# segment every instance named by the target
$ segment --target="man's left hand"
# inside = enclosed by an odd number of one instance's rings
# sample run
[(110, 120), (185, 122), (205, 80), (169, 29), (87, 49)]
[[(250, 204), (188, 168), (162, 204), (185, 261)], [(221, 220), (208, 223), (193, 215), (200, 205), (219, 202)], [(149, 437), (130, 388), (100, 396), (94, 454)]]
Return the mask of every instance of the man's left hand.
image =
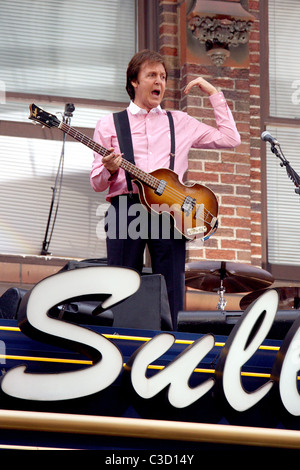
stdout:
[(205, 93), (210, 96), (211, 95), (218, 93), (218, 90), (212, 85), (203, 78), (202, 77), (198, 77), (190, 82), (189, 83), (186, 87), (184, 91), (185, 94), (188, 94), (191, 88), (195, 86), (197, 86)]

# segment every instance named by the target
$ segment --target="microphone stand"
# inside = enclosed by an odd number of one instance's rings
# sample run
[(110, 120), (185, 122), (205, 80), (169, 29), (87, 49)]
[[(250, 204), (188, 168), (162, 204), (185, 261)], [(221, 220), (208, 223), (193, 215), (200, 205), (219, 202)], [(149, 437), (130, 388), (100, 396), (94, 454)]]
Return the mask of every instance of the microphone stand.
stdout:
[(281, 167), (285, 167), (289, 178), (292, 180), (296, 187), (297, 188), (295, 190), (296, 194), (300, 194), (300, 177), (295, 170), (294, 170), (286, 159), (281, 149), (280, 145), (279, 144), (280, 153), (274, 144), (271, 145), (271, 150), (281, 161), (280, 165)]
[[(43, 242), (42, 246), (41, 255), (50, 255), (52, 254), (48, 251), (52, 236), (57, 215), (62, 186), (63, 174), (64, 160), (65, 150), (66, 134), (64, 134), (63, 139), (63, 143), (60, 158), (55, 181), (54, 187), (51, 187), (52, 191), (52, 199), (50, 205), (49, 213), (48, 218), (47, 225)], [(63, 121), (69, 125), (75, 109), (75, 106), (72, 104), (65, 104), (65, 110), (63, 116)], [(49, 239), (47, 239), (54, 206), (55, 200), (58, 192), (58, 199), (55, 212)]]

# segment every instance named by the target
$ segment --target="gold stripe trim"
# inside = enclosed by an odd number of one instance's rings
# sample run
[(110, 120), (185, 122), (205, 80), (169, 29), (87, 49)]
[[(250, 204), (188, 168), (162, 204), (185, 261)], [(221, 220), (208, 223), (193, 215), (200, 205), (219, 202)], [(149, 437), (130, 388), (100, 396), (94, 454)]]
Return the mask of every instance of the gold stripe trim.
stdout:
[[(65, 363), (83, 365), (93, 365), (92, 361), (86, 360), (80, 360), (64, 359), (56, 358), (38, 357), (24, 356), (4, 355), (0, 355), (0, 359), (5, 359), (14, 360), (43, 362), (58, 363)], [(241, 372), (241, 376), (249, 377), (264, 378), (270, 378), (271, 374), (264, 373), (248, 372)], [(215, 374), (215, 369), (195, 368), (193, 372), (198, 373), (211, 374)], [(149, 365), (147, 369), (154, 370), (163, 370), (166, 366), (158, 365)], [(127, 366), (124, 362), (123, 367)], [(297, 378), (300, 380), (300, 377)]]
[[(150, 341), (153, 337), (132, 336), (128, 335), (108, 334), (104, 334), (102, 335), (108, 339), (118, 339), (131, 341), (146, 342)], [(262, 350), (278, 351), (280, 348), (277, 346), (270, 346), (262, 345), (258, 348)], [(189, 345), (194, 343), (194, 341), (192, 340), (185, 340), (177, 339), (176, 341), (175, 339), (175, 344), (184, 344)], [(0, 326), (0, 331), (2, 330), (20, 332), (21, 330), (17, 327), (8, 327)], [(215, 347), (224, 347), (225, 343), (223, 342), (215, 342)]]
[(0, 410), (0, 428), (23, 431), (49, 432), (92, 435), (100, 435), (158, 440), (159, 439), (192, 442), (199, 442), (266, 447), (289, 448), (300, 449), (300, 432), (292, 430), (241, 426), (198, 423), (145, 419), (83, 415), (5, 410)]
[(64, 359), (58, 358), (36, 357), (28, 356), (8, 355), (0, 355), (0, 359), (19, 360), (33, 361), (40, 362), (44, 362), (63, 363), (78, 364), (82, 364), (93, 365), (92, 361), (86, 360), (80, 360)]
[[(92, 361), (86, 360), (82, 360), (62, 359), (58, 358), (36, 357), (27, 356), (7, 355), (0, 355), (0, 359), (21, 360), (42, 362), (61, 363), (65, 363), (83, 365), (93, 365)], [(128, 335), (108, 334), (102, 335), (108, 339), (117, 339), (129, 341), (134, 341), (145, 342), (150, 341), (153, 337), (132, 336)], [(270, 378), (272, 374), (245, 372), (241, 372), (242, 376), (250, 377), (265, 378)], [(214, 374), (216, 370), (212, 369), (196, 368), (193, 372), (200, 373)], [(263, 350), (278, 351), (280, 347), (270, 346), (260, 346), (259, 349)], [(22, 331), (17, 327), (7, 327), (1, 326), (0, 331), (5, 330), (18, 332)], [(195, 342), (192, 340), (175, 340), (175, 344), (184, 344), (189, 345)], [(164, 366), (153, 365), (149, 365), (148, 368), (155, 370), (162, 370)], [(215, 347), (223, 347), (225, 343), (219, 342), (215, 342)], [(300, 377), (297, 378), (300, 380)]]
[[(271, 374), (264, 373), (248, 372), (241, 372), (241, 376), (250, 377), (269, 378), (271, 377)], [(195, 368), (193, 372), (200, 373), (213, 374), (215, 373), (215, 369), (209, 369), (199, 368)], [(164, 366), (154, 365), (149, 365), (147, 369), (160, 370), (164, 369)]]
[(15, 331), (20, 332), (20, 328), (16, 327), (10, 327), (0, 326), (0, 330), (7, 331)]
[(32, 446), (20, 445), (0, 444), (0, 450), (4, 449), (9, 450), (53, 450), (57, 451), (62, 450), (66, 451), (67, 450), (76, 450), (78, 449), (68, 448), (64, 448), (54, 447), (56, 448), (50, 447)]

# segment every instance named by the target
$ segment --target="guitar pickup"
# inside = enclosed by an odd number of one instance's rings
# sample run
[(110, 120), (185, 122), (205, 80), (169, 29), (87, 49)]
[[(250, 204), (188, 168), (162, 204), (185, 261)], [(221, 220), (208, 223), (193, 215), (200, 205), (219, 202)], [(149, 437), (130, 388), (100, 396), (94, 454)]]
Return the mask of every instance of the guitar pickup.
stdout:
[(165, 189), (167, 182), (164, 180), (160, 180), (158, 185), (155, 191), (154, 190), (155, 194), (156, 194), (160, 196), (162, 195)]
[(187, 217), (191, 213), (196, 203), (196, 199), (195, 199), (190, 196), (186, 196), (186, 197), (181, 207), (181, 210), (186, 213)]

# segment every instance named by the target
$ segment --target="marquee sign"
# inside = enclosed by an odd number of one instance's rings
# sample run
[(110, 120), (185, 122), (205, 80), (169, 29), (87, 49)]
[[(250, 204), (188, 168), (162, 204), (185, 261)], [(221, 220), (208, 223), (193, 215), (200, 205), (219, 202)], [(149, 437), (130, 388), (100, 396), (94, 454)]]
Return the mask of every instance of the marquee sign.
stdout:
[(241, 378), (241, 372), (244, 365), (256, 355), (258, 349), (265, 339), (273, 323), (278, 307), (278, 293), (274, 290), (269, 290), (249, 306), (233, 329), (220, 352), (213, 376), (192, 387), (190, 383), (190, 378), (194, 371), (214, 347), (215, 339), (212, 334), (201, 335), (155, 374), (148, 377), (147, 372), (150, 366), (169, 351), (175, 341), (175, 337), (172, 333), (159, 332), (134, 352), (124, 365), (124, 358), (121, 351), (111, 340), (91, 329), (50, 317), (48, 313), (53, 307), (74, 298), (107, 294), (107, 298), (103, 303), (103, 309), (107, 309), (135, 293), (140, 285), (140, 275), (133, 270), (125, 268), (94, 266), (62, 272), (44, 279), (23, 297), (19, 312), (19, 325), (22, 332), (29, 337), (39, 341), (83, 353), (91, 359), (92, 363), (89, 367), (65, 372), (49, 373), (34, 373), (26, 371), (26, 366), (18, 366), (8, 370), (1, 380), (1, 389), (8, 396), (24, 400), (55, 402), (85, 397), (108, 389), (122, 374), (128, 377), (132, 388), (142, 400), (157, 397), (163, 390), (167, 390), (167, 397), (171, 406), (179, 410), (200, 403), (208, 392), (213, 390), (219, 402), (225, 401), (232, 409), (240, 413), (250, 410), (275, 389), (289, 415), (300, 416), (300, 398), (297, 385), (297, 377), (300, 366), (300, 317), (293, 325), (283, 341), (275, 358), (270, 378), (262, 385), (250, 391), (245, 390)]

